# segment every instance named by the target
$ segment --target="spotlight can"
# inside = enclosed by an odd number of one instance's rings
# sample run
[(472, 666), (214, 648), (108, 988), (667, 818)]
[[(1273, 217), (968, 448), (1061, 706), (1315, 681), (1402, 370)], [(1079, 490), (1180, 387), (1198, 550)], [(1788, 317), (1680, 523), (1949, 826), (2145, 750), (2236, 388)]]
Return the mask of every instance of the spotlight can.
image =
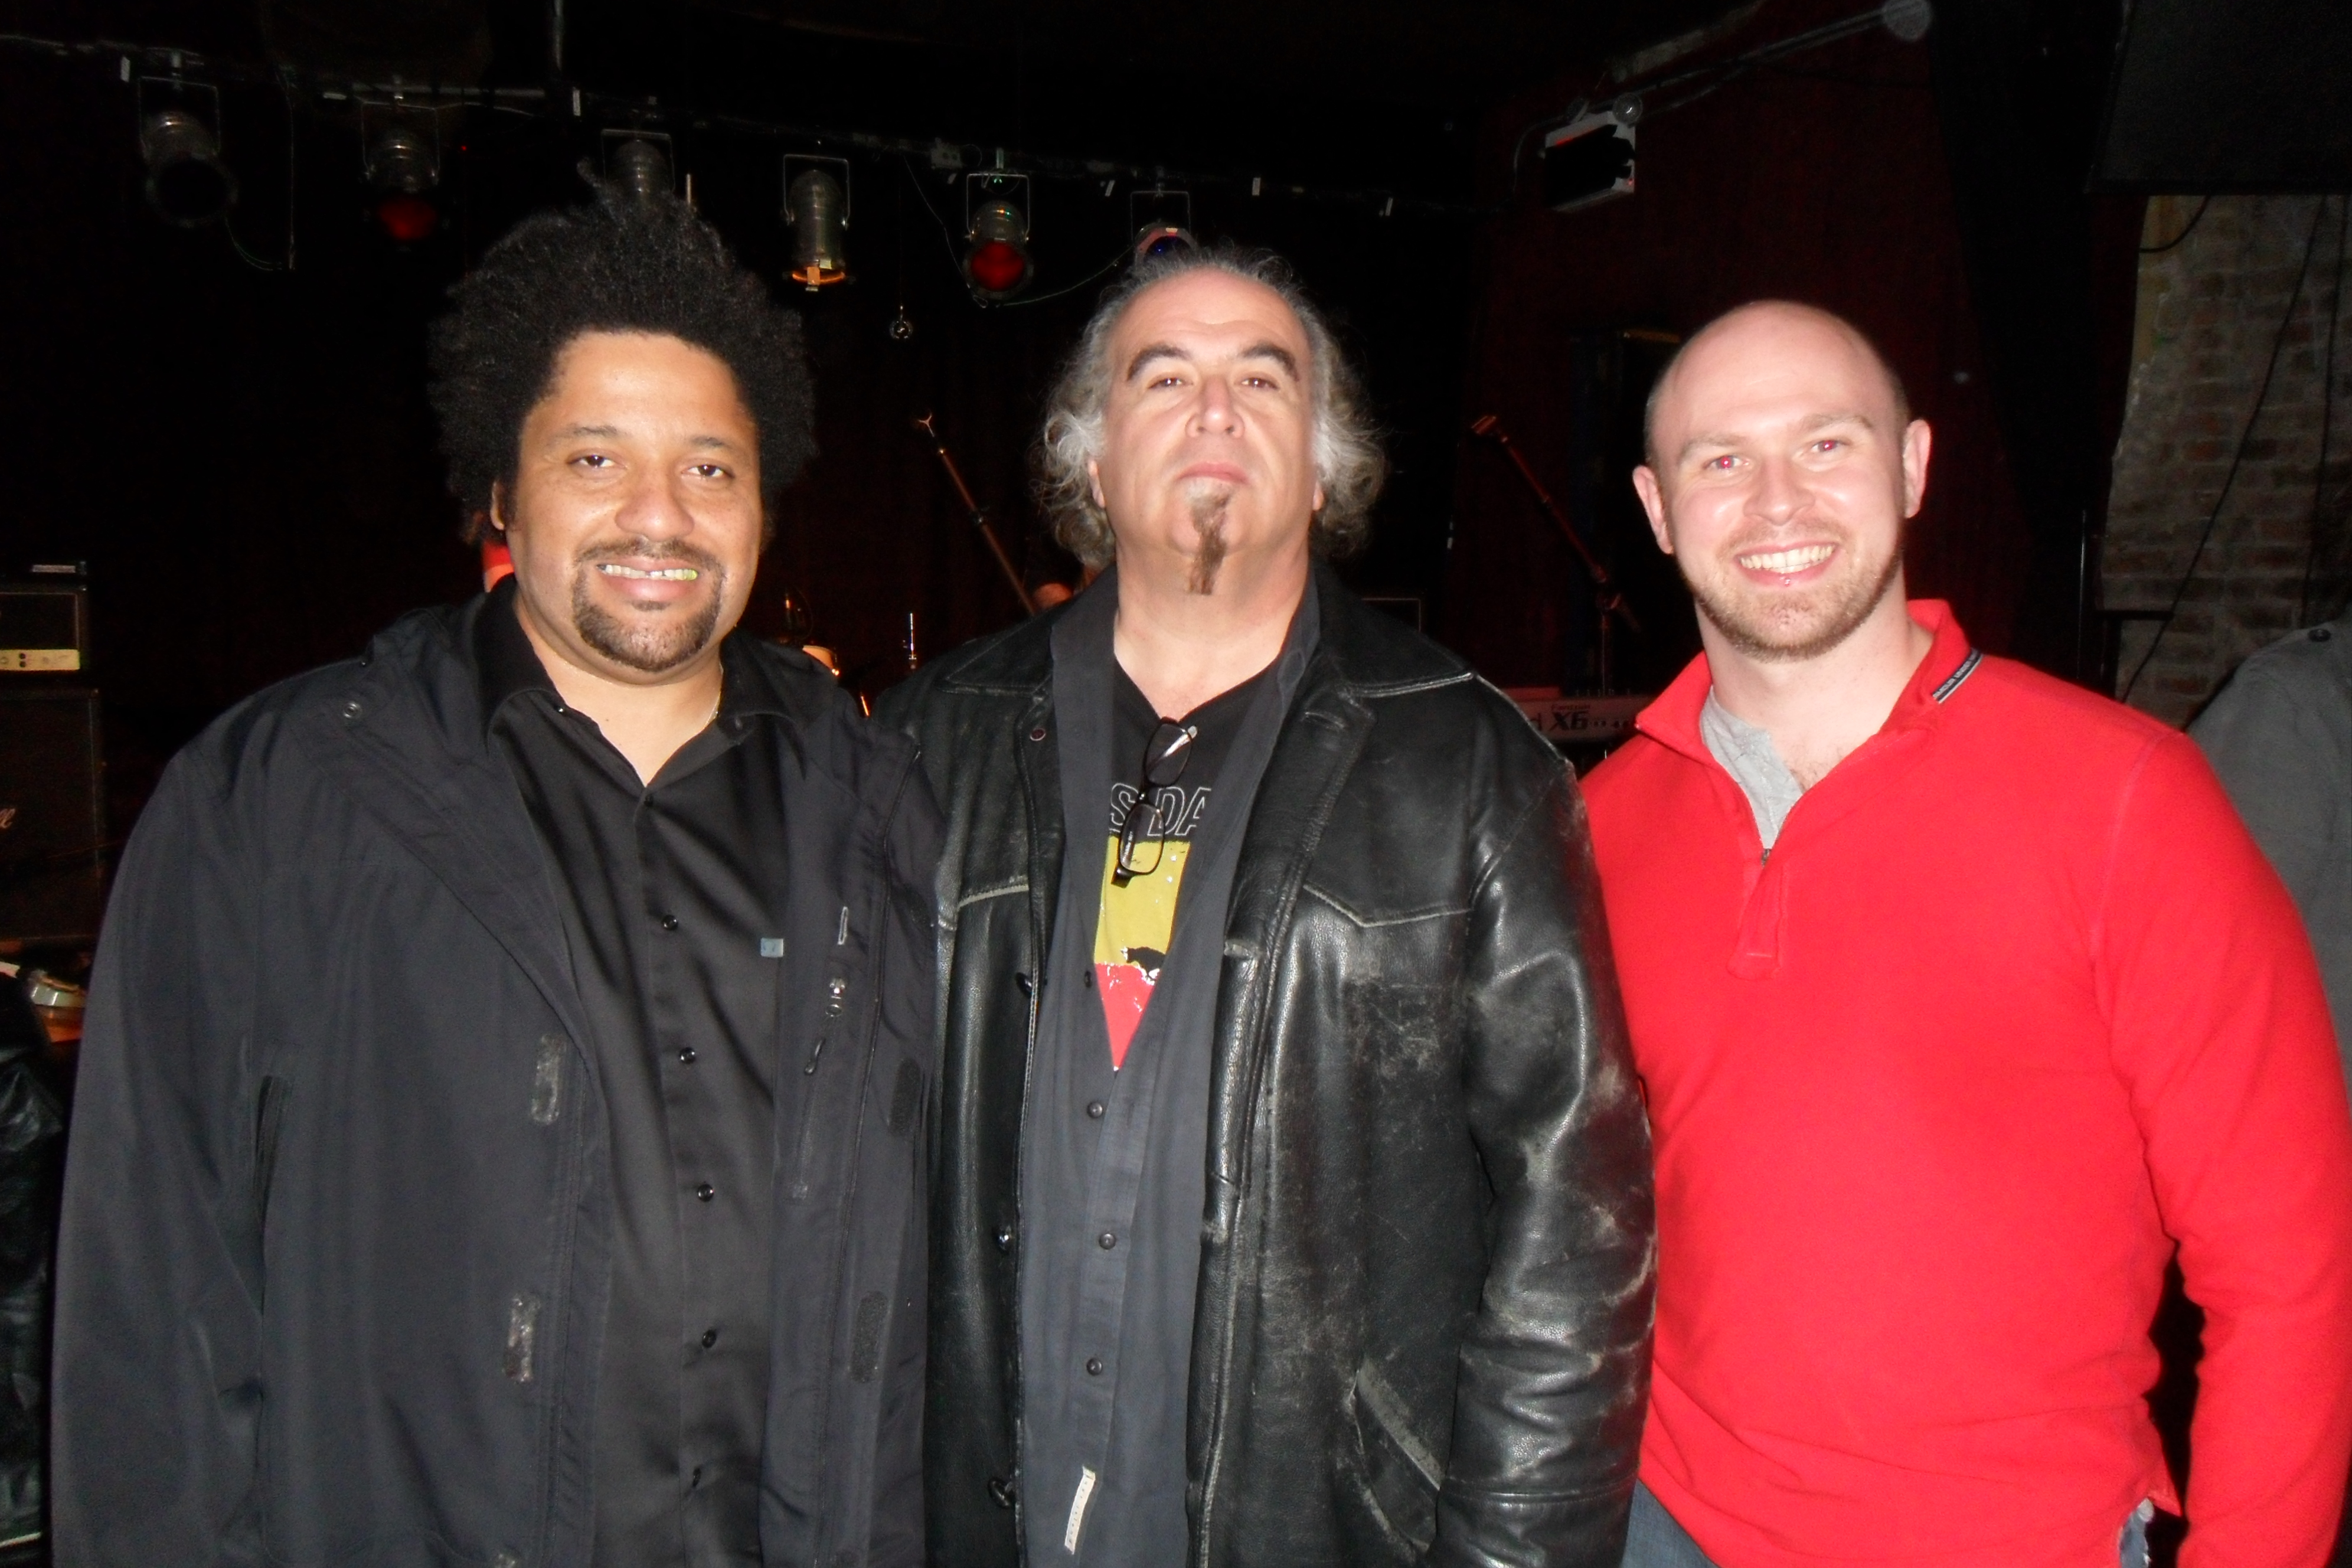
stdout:
[(783, 216), (791, 236), (791, 265), (787, 275), (811, 291), (846, 281), (849, 278), (846, 231), (850, 222), (848, 163), (842, 160), (789, 156), (785, 160), (785, 198)]
[(634, 131), (609, 131), (604, 132), (605, 176), (635, 200), (650, 201), (676, 194), (675, 160), (670, 138), (665, 133)]
[(1034, 271), (1030, 251), (1029, 177), (999, 171), (971, 174), (966, 177), (967, 245), (962, 260), (963, 270), (972, 291), (985, 301), (995, 302), (1013, 298), (1028, 285)]
[(178, 226), (194, 228), (222, 218), (236, 198), (236, 182), (221, 159), (219, 140), (215, 129), (187, 106), (157, 108), (144, 116), (140, 128), (140, 151), (147, 171), (146, 194), (158, 214)]
[(429, 195), (440, 184), (441, 169), (437, 122), (431, 110), (362, 102), (362, 171), (373, 195), (373, 216), (378, 227), (397, 245), (421, 244), (437, 231), (441, 214)]
[(1134, 236), (1131, 259), (1137, 263), (1165, 255), (1197, 248), (1197, 241), (1192, 228), (1192, 205), (1189, 191), (1155, 186), (1129, 193), (1129, 225)]

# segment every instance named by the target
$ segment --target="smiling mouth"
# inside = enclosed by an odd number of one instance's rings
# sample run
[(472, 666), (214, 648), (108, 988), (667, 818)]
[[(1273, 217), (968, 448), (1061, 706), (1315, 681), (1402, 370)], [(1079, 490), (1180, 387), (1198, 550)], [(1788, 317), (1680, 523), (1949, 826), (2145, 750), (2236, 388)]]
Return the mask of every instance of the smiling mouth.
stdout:
[(1820, 544), (1771, 552), (1739, 555), (1735, 558), (1739, 565), (1747, 570), (1786, 574), (1792, 574), (1805, 570), (1827, 561), (1835, 552), (1836, 545)]
[(610, 562), (598, 564), (596, 569), (605, 575), (625, 579), (688, 582), (697, 580), (700, 574), (697, 568), (681, 566), (646, 571)]

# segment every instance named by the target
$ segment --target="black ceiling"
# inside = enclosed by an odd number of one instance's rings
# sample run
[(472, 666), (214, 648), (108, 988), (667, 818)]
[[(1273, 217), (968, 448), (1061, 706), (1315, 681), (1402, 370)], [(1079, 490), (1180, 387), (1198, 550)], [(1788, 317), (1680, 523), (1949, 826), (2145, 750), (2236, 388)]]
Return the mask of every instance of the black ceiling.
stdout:
[(717, 7), (770, 25), (782, 33), (852, 38), (916, 49), (947, 49), (1005, 63), (1024, 53), (1042, 73), (1087, 72), (1146, 80), (1189, 79), (1272, 93), (1412, 105), (1472, 114), (1562, 69), (1693, 26), (1729, 8), (1724, 0), (1206, 0), (1181, 5), (1107, 5), (1084, 0), (998, 0), (972, 5), (919, 0), (723, 0)]
[(361, 5), (346, 0), (25, 0), (13, 7), (16, 32), (187, 47), (223, 58), (276, 61), (317, 75), (586, 89), (588, 121), (778, 128), (779, 133), (853, 132), (959, 146), (971, 157), (1055, 162), (1064, 172), (1088, 163), (1178, 175), (1394, 192), (1401, 202), (1460, 206), (1472, 198), (1475, 122), (1499, 101), (1549, 79), (1574, 79), (1617, 54), (1704, 26), (1735, 9), (1735, 0), (1210, 0), (1183, 5), (1130, 6), (1055, 0), (434, 0)]

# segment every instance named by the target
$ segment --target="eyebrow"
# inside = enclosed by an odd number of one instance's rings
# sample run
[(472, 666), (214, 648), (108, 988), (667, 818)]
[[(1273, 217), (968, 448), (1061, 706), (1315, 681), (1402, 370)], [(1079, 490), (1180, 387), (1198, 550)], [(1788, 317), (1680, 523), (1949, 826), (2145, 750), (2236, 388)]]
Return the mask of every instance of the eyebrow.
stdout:
[[(563, 427), (555, 433), (557, 440), (565, 440), (585, 437), (603, 439), (617, 439), (625, 434), (620, 427), (607, 425), (579, 424)], [(728, 438), (718, 435), (705, 434), (691, 437), (688, 444), (693, 449), (736, 450), (736, 444)]]
[[(1833, 412), (1812, 415), (1801, 421), (1797, 427), (1799, 434), (1810, 434), (1822, 429), (1843, 425), (1857, 426), (1864, 429), (1875, 431), (1876, 426), (1867, 416), (1859, 412)], [(1684, 444), (1675, 456), (1677, 464), (1686, 460), (1695, 452), (1709, 447), (1736, 449), (1744, 444), (1746, 437), (1729, 433), (1710, 433), (1695, 437)]]
[[(1130, 362), (1125, 379), (1133, 380), (1150, 361), (1165, 358), (1192, 363), (1193, 356), (1189, 351), (1173, 344), (1164, 342), (1149, 345), (1139, 352)], [(1236, 359), (1264, 359), (1272, 361), (1294, 376), (1297, 374), (1297, 363), (1295, 355), (1282, 345), (1269, 340), (1252, 344), (1236, 355)]]

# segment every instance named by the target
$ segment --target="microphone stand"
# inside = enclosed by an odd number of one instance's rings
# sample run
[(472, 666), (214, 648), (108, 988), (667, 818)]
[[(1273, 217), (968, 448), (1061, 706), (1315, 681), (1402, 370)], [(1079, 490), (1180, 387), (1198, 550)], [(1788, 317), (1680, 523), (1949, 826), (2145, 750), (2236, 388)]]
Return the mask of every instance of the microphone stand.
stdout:
[(1471, 434), (1495, 441), (1511, 459), (1537, 502), (1559, 527), (1580, 562), (1593, 586), (1599, 641), (1600, 683), (1603, 695), (1613, 691), (1612, 618), (1621, 619), (1628, 631), (1638, 637), (1643, 634), (1642, 626), (1620, 588), (1538, 477), (1494, 413), (1480, 416), (1470, 426)]
[(1034, 616), (1036, 610), (1021, 577), (964, 479), (948, 447), (936, 427), (936, 415), (929, 413), (912, 422), (931, 445), (957, 493), (1021, 606), (1024, 616)]

